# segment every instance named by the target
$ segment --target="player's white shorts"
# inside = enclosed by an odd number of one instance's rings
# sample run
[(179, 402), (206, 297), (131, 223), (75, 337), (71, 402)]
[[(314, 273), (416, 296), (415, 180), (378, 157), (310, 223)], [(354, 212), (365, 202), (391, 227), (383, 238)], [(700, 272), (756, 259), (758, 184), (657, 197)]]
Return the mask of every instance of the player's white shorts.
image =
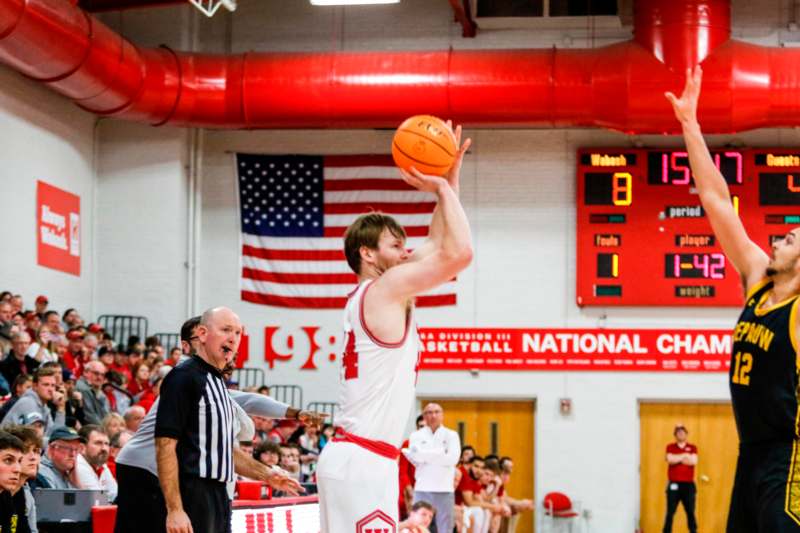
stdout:
[(326, 444), (319, 458), (316, 470), (318, 492), (319, 496), (321, 533), (365, 533), (369, 531), (396, 533), (398, 516), (399, 480), (398, 462), (365, 449), (354, 443), (333, 441)]

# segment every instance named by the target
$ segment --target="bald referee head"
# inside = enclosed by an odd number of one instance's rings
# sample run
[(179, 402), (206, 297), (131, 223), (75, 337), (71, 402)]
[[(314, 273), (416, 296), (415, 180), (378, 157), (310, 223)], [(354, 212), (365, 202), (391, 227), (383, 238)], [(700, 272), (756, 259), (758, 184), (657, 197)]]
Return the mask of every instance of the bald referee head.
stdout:
[(216, 307), (208, 310), (203, 313), (195, 333), (197, 340), (197, 355), (211, 365), (221, 370), (234, 359), (239, 347), (243, 330), (240, 319), (237, 314), (227, 307)]

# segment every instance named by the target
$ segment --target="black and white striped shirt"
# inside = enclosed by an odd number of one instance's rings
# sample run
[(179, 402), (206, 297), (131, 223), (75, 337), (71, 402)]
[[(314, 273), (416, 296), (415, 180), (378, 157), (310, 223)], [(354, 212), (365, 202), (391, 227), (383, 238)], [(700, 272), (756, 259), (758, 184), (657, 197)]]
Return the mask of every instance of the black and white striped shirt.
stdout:
[(224, 482), (234, 481), (233, 448), (234, 441), (233, 426), (234, 413), (232, 403), (220, 371), (197, 356), (193, 356), (168, 373), (161, 386), (158, 411), (156, 416), (155, 437), (169, 437), (177, 440), (177, 455), (180, 476), (194, 476)]

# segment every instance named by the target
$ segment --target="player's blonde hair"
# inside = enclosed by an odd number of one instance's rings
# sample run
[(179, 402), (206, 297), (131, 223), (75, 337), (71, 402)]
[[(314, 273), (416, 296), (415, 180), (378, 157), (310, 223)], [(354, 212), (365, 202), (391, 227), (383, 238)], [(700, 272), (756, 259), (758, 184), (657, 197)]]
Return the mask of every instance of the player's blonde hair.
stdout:
[(378, 246), (379, 240), (382, 233), (386, 229), (396, 237), (406, 241), (406, 234), (404, 228), (391, 216), (378, 212), (372, 212), (360, 216), (348, 227), (344, 235), (344, 251), (347, 262), (350, 267), (356, 274), (360, 274), (361, 262), (360, 250), (362, 246), (375, 250)]

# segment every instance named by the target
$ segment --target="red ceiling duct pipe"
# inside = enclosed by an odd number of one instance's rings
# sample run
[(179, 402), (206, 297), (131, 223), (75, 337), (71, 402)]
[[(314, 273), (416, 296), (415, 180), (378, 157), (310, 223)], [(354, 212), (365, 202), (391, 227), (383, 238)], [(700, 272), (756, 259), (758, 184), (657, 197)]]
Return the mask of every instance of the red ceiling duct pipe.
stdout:
[(752, 128), (800, 125), (800, 50), (771, 48), (730, 40), (730, 4), (723, 0), (638, 0), (635, 4), (635, 40), (595, 49), (554, 49), (465, 51), (271, 54), (260, 53), (226, 56), (180, 53), (164, 48), (141, 50), (66, 0), (0, 0), (0, 60), (27, 76), (43, 82), (91, 112), (158, 125), (229, 128), (393, 127), (410, 114), (425, 112), (453, 118), (468, 125), (550, 127), (605, 127), (633, 133), (676, 132), (678, 125), (663, 94), (664, 89), (681, 90), (684, 67), (702, 61), (706, 72), (700, 117), (706, 132), (727, 132)]

